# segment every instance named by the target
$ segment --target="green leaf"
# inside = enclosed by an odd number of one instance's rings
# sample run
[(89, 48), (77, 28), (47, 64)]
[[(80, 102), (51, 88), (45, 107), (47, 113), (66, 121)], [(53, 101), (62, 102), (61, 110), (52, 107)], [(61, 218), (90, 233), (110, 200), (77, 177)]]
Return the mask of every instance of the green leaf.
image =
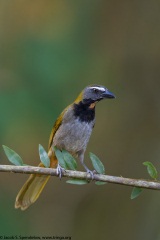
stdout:
[(138, 187), (134, 187), (131, 194), (131, 198), (132, 200), (136, 198), (141, 194), (142, 190), (142, 189)]
[(10, 162), (15, 165), (19, 166), (23, 166), (24, 165), (23, 162), (22, 158), (13, 150), (8, 147), (4, 145), (2, 145), (2, 146), (7, 157)]
[(95, 184), (98, 185), (104, 185), (108, 183), (106, 182), (96, 181)]
[(76, 170), (77, 168), (77, 163), (73, 156), (68, 152), (66, 150), (62, 150), (63, 157), (66, 163), (66, 164), (70, 170)]
[(157, 179), (158, 175), (158, 173), (155, 167), (151, 162), (147, 161), (148, 162), (144, 162), (143, 165), (147, 166), (147, 170), (149, 175), (154, 179)]
[(59, 163), (62, 168), (67, 169), (68, 169), (67, 165), (64, 159), (62, 152), (56, 147), (54, 147), (54, 151)]
[(46, 168), (49, 168), (50, 166), (50, 160), (47, 153), (43, 147), (43, 146), (39, 144), (39, 153), (40, 159), (43, 164)]
[(67, 180), (66, 183), (79, 185), (83, 185), (89, 183), (87, 180), (75, 179), (70, 179), (72, 180)]
[(105, 169), (103, 164), (98, 157), (94, 154), (90, 152), (91, 153), (89, 153), (92, 164), (97, 173), (102, 174), (106, 173), (105, 172)]

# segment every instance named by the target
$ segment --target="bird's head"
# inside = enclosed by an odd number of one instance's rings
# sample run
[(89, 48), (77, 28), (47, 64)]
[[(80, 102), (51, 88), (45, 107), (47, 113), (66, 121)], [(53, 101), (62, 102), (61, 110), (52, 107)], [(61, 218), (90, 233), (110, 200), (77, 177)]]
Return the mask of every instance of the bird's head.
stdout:
[(110, 98), (108, 99), (115, 98), (115, 95), (111, 92), (105, 87), (100, 85), (89, 85), (91, 86), (87, 86), (81, 93), (78, 97), (75, 102), (77, 103), (82, 102), (84, 104), (94, 104), (100, 101), (100, 100)]

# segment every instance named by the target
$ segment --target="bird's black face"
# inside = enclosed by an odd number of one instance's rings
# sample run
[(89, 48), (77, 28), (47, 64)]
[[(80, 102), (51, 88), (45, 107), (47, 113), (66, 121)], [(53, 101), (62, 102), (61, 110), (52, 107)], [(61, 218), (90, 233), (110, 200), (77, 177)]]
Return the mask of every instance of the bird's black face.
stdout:
[(74, 116), (79, 118), (80, 121), (89, 123), (94, 121), (95, 117), (95, 109), (96, 103), (103, 99), (108, 98), (115, 98), (115, 95), (108, 90), (108, 89), (103, 86), (96, 85), (93, 85), (86, 87), (81, 93), (75, 101), (73, 107), (74, 105)]
[(97, 102), (103, 99), (108, 98), (115, 98), (115, 95), (106, 88), (104, 86), (96, 85), (92, 85), (87, 87), (84, 89), (83, 99), (83, 102)]

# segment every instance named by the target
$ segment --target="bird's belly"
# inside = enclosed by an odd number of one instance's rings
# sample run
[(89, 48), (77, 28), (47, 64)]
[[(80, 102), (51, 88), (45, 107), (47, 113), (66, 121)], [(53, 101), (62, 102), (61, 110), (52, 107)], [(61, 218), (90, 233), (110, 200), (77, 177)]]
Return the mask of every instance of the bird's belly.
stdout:
[(68, 123), (64, 123), (60, 126), (55, 135), (53, 141), (53, 145), (59, 147), (57, 148), (65, 149), (70, 152), (74, 153), (85, 150), (91, 134), (93, 128), (94, 122), (86, 123), (87, 122), (82, 122), (77, 119), (76, 119), (73, 121)]

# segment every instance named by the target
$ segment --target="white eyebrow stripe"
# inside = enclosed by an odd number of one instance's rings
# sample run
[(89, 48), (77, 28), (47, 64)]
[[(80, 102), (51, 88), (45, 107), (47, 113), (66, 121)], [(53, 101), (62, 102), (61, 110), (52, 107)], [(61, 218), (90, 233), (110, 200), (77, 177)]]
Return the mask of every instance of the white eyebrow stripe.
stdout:
[(96, 86), (94, 87), (90, 87), (90, 89), (96, 89), (100, 91), (105, 91), (106, 89), (102, 87), (98, 87)]

